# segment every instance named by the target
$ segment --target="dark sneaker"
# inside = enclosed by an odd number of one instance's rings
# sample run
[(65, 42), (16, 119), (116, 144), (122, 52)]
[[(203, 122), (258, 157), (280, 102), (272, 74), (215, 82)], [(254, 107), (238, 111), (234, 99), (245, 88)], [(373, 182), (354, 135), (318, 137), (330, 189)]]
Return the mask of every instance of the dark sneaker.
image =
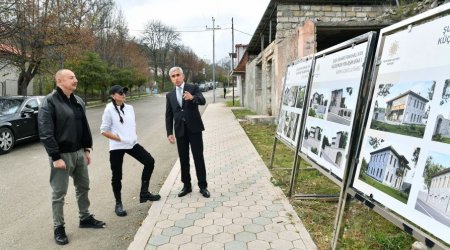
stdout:
[(60, 245), (64, 245), (69, 243), (68, 239), (66, 235), (64, 226), (59, 226), (54, 229), (54, 237), (56, 244)]
[(117, 216), (123, 217), (127, 215), (127, 213), (123, 208), (123, 207), (122, 203), (118, 202), (117, 204), (116, 202), (115, 208), (115, 212)]
[(93, 215), (90, 215), (89, 217), (83, 220), (80, 220), (79, 228), (104, 228), (106, 224), (105, 222), (101, 221), (95, 219)]
[(147, 193), (141, 193), (140, 196), (140, 203), (143, 203), (147, 201), (156, 201), (160, 200), (161, 196), (158, 194), (152, 194), (149, 192), (145, 192)]

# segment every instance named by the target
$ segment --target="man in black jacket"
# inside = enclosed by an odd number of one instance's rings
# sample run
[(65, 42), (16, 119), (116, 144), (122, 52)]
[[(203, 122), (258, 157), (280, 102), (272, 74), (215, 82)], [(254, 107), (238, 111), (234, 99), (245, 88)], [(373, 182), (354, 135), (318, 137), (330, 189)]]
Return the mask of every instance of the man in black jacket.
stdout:
[[(206, 171), (203, 153), (203, 146), (202, 133), (204, 127), (198, 107), (198, 105), (204, 105), (206, 101), (199, 88), (195, 85), (185, 83), (183, 71), (180, 67), (174, 67), (169, 70), (169, 75), (175, 88), (166, 95), (166, 111), (165, 115), (166, 129), (169, 142), (173, 144), (176, 138), (178, 152), (180, 160), (181, 170), (181, 179), (183, 183), (183, 188), (178, 195), (179, 198), (192, 192), (189, 158), (189, 146), (191, 146), (200, 192), (206, 198), (211, 197), (207, 188)], [(173, 134), (175, 128), (175, 136)]]
[(92, 146), (92, 137), (85, 113), (85, 107), (81, 98), (73, 94), (77, 86), (77, 80), (73, 72), (66, 69), (61, 69), (55, 75), (57, 88), (45, 98), (38, 114), (38, 123), (40, 139), (43, 143), (46, 150), (49, 156), (50, 168), (50, 182), (52, 189), (52, 207), (54, 227), (54, 237), (57, 244), (64, 245), (68, 243), (68, 239), (65, 232), (63, 212), (64, 200), (68, 188), (69, 176), (73, 178), (74, 185), (76, 190), (76, 196), (79, 210), (80, 228), (103, 228), (105, 223), (96, 219), (89, 212), (90, 203), (88, 198), (89, 184), (88, 166), (91, 160), (90, 153)]

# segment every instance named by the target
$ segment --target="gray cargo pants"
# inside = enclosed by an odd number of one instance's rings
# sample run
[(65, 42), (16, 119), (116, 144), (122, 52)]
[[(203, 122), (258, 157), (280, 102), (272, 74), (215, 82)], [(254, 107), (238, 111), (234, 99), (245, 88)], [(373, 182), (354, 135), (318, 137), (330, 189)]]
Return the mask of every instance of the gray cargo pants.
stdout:
[(70, 175), (73, 179), (79, 211), (79, 216), (80, 220), (86, 219), (90, 215), (88, 210), (90, 205), (90, 202), (88, 197), (89, 185), (89, 179), (87, 161), (85, 155), (84, 149), (81, 149), (75, 152), (65, 153), (61, 153), (61, 158), (66, 162), (66, 169), (58, 169), (54, 168), (52, 159), (50, 157), (50, 165), (51, 169), (50, 178), (50, 182), (52, 189), (52, 201), (53, 221), (55, 227), (64, 225), (64, 210), (63, 212), (64, 200), (68, 189), (69, 179)]

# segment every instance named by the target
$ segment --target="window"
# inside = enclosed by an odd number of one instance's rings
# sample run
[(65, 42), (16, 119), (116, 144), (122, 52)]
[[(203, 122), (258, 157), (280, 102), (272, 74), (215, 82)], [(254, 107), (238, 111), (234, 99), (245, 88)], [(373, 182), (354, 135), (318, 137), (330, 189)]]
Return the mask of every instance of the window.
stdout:
[(30, 100), (25, 104), (25, 108), (29, 108), (34, 110), (37, 111), (39, 107), (38, 103), (36, 99), (32, 99)]

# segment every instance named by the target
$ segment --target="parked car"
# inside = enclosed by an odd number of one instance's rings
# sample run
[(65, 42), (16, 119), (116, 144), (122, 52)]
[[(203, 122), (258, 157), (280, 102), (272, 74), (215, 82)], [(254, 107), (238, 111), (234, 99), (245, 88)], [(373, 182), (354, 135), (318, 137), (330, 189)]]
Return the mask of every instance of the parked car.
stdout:
[(39, 138), (38, 134), (37, 113), (44, 97), (42, 96), (0, 96), (0, 154), (4, 154), (10, 152), (17, 143), (26, 141), (35, 140)]
[(208, 91), (208, 88), (206, 84), (205, 83), (201, 83), (199, 86), (199, 88), (201, 92), (205, 92)]

